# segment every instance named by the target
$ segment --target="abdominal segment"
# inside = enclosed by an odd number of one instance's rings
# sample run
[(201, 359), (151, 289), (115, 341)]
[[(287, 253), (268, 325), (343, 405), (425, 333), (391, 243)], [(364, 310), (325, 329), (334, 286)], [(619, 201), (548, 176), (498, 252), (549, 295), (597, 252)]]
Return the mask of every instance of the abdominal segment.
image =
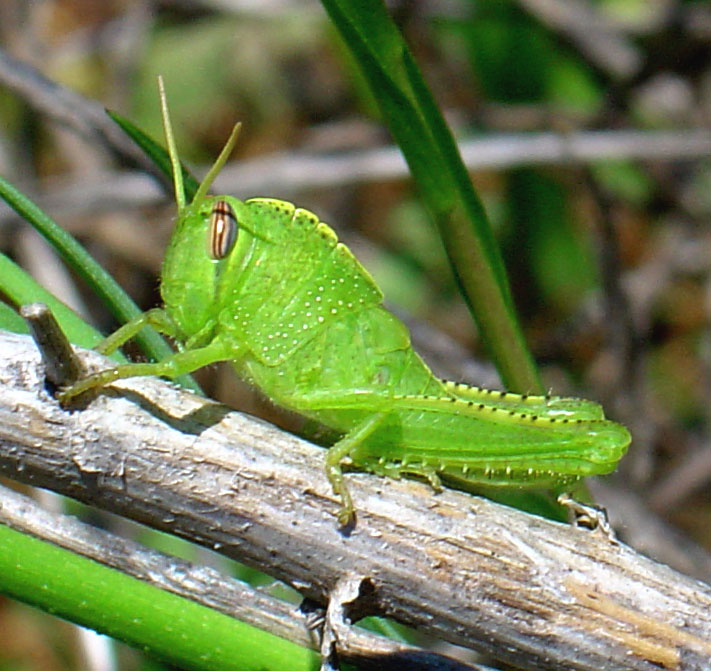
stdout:
[(606, 420), (585, 420), (565, 421), (526, 415), (502, 413), (493, 420), (482, 413), (459, 414), (410, 409), (400, 409), (350, 455), (355, 466), (378, 473), (394, 476), (405, 474), (422, 475), (431, 479), (437, 474), (480, 484), (543, 487), (566, 483), (590, 475), (607, 473), (613, 470), (629, 443), (629, 435), (624, 427)]

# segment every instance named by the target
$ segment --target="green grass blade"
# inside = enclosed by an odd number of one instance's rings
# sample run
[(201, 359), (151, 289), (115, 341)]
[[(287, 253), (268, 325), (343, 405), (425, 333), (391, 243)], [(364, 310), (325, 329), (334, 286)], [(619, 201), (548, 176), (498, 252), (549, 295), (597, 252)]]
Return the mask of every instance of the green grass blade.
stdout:
[[(166, 149), (154, 140), (132, 122), (113, 111), (106, 110), (108, 115), (149, 157), (162, 172), (172, 181), (172, 171), (170, 158)], [(199, 183), (196, 179), (185, 167), (181, 165), (184, 191), (187, 204), (192, 201), (199, 187)]]
[[(0, 329), (15, 333), (28, 334), (29, 330), (28, 326), (15, 310), (5, 303), (0, 302)], [(0, 273), (2, 273), (2, 263), (0, 263)]]
[(382, 0), (322, 0), (323, 5), (359, 64), (391, 132), (401, 149), (425, 201), (436, 222), (462, 291), (506, 387), (519, 392), (542, 392), (543, 388), (534, 363), (517, 322), (501, 256), (483, 207), (472, 185), (453, 138), (400, 33), (388, 14)]
[[(70, 342), (85, 348), (91, 348), (98, 344), (103, 338), (102, 334), (86, 322), (71, 309), (40, 285), (26, 272), (5, 255), (0, 252), (0, 291), (17, 307), (35, 302), (45, 303), (51, 310)], [(27, 333), (28, 331), (24, 326), (24, 320), (6, 304), (0, 302), (1, 306), (14, 315), (15, 319), (8, 316), (8, 321), (0, 322), (0, 326), (9, 330), (17, 332)], [(119, 353), (117, 360), (125, 361), (124, 357)], [(22, 328), (13, 328), (13, 323), (17, 326)]]
[(0, 592), (74, 622), (114, 637), (184, 669), (211, 671), (218, 669), (225, 671), (317, 671), (320, 661), (317, 653), (251, 626), (182, 597), (177, 596), (49, 543), (0, 525)]
[[(31, 201), (6, 180), (0, 176), (0, 196), (22, 217), (47, 239), (63, 259), (80, 275), (102, 300), (119, 322), (124, 323), (142, 312), (120, 286), (88, 253), (76, 240), (59, 226)], [(156, 360), (164, 359), (173, 352), (163, 338), (153, 330), (146, 328), (136, 338), (146, 355)], [(181, 383), (195, 391), (200, 390), (192, 379), (180, 379)]]

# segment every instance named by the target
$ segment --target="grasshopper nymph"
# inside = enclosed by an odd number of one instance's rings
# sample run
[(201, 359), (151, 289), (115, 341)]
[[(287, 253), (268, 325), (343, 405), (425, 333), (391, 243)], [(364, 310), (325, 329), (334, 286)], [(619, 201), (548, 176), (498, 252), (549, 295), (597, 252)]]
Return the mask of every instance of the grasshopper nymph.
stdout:
[(61, 402), (120, 378), (147, 375), (175, 377), (218, 361), (230, 361), (240, 376), (255, 385), (277, 404), (324, 424), (343, 435), (326, 453), (326, 474), (340, 500), (339, 522), (346, 525), (355, 511), (340, 467), (347, 458), (356, 467), (385, 476), (418, 475), (438, 486), (441, 476), (489, 486), (559, 487), (583, 477), (613, 471), (631, 440), (625, 427), (605, 419), (601, 407), (593, 402), (568, 398), (514, 395), (447, 382), (436, 377), (411, 347), (407, 328), (382, 306), (383, 295), (372, 278), (330, 228), (310, 212), (276, 199), (258, 198), (242, 201), (230, 196), (208, 196), (207, 191), (235, 145), (238, 125), (190, 204), (185, 202), (181, 172), (161, 83), (161, 100), (178, 206), (178, 220), (162, 267), (161, 294), (165, 307), (149, 311), (120, 328), (99, 347), (104, 354), (114, 350), (148, 324), (176, 339), (183, 348), (162, 362), (125, 364), (85, 378), (59, 394)]

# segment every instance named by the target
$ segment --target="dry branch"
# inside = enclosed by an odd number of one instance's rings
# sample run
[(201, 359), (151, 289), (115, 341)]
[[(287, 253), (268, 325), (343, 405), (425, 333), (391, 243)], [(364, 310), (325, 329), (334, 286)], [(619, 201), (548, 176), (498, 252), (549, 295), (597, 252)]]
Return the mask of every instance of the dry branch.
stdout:
[[(362, 611), (388, 615), (448, 641), (485, 651), (520, 668), (545, 670), (656, 671), (660, 668), (707, 671), (711, 657), (711, 588), (609, 541), (604, 535), (558, 524), (452, 490), (434, 494), (428, 486), (415, 481), (395, 481), (366, 474), (347, 475), (358, 511), (358, 524), (349, 535), (338, 531), (334, 516), (338, 505), (322, 472), (323, 450), (261, 422), (153, 379), (126, 381), (99, 396), (84, 409), (70, 413), (62, 410), (45, 389), (39, 355), (27, 337), (3, 334), (0, 345), (0, 473), (17, 480), (45, 487), (205, 545), (285, 581), (316, 602), (327, 603), (331, 590), (347, 576), (367, 579), (373, 590), (361, 605)], [(82, 352), (84, 361), (100, 359)]]

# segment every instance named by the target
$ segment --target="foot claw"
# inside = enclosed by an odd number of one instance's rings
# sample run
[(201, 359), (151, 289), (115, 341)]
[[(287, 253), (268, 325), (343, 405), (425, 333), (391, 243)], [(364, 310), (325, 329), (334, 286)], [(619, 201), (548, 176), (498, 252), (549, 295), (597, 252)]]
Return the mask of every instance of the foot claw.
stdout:
[(337, 515), (338, 523), (340, 527), (347, 527), (352, 526), (355, 522), (355, 510), (351, 507), (344, 507), (346, 506), (340, 508)]

